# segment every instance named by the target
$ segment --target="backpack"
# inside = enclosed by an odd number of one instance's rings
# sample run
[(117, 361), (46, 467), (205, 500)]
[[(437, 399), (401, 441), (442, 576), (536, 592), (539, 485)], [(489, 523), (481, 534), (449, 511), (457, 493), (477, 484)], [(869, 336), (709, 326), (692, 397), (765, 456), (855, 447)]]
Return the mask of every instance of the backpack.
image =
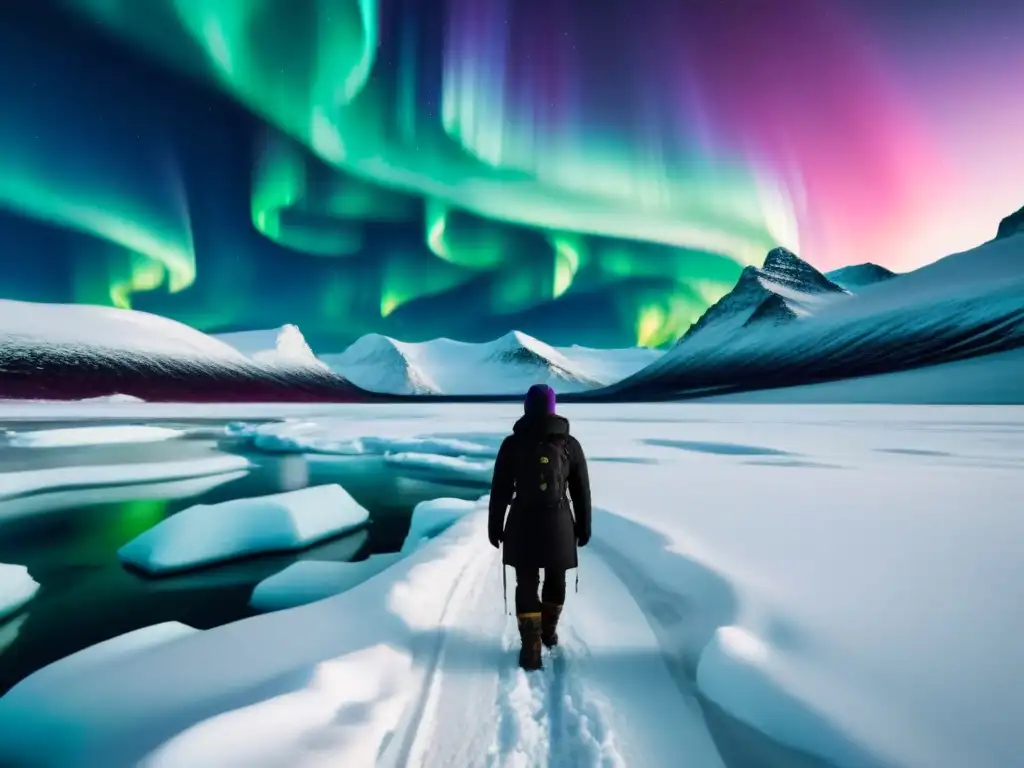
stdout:
[(540, 508), (555, 508), (565, 501), (570, 467), (570, 462), (565, 437), (561, 435), (543, 437), (538, 440), (525, 439), (520, 450), (520, 458), (515, 487), (516, 496), (524, 505)]

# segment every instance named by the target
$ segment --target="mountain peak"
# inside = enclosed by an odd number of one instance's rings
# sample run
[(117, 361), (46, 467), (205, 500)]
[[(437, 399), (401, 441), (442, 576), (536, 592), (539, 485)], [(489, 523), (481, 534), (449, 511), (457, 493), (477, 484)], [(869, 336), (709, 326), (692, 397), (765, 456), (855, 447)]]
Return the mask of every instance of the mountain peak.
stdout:
[(761, 277), (784, 286), (810, 293), (845, 293), (844, 289), (830, 280), (826, 276), (788, 249), (778, 246), (769, 252), (760, 271)]
[(1022, 208), (1006, 217), (1001, 221), (997, 232), (996, 239), (1002, 239), (1020, 233), (1024, 233), (1024, 206)]
[(770, 324), (778, 325), (812, 313), (818, 305), (834, 296), (847, 295), (848, 291), (836, 284), (789, 249), (777, 246), (768, 253), (762, 267), (745, 266), (732, 290), (705, 311), (676, 344), (681, 343), (696, 335), (705, 339), (705, 329), (715, 329), (717, 338), (723, 334), (728, 335), (752, 325)]
[(782, 246), (771, 249), (768, 253), (763, 264), (762, 269), (769, 270), (805, 264), (795, 253), (788, 249)]

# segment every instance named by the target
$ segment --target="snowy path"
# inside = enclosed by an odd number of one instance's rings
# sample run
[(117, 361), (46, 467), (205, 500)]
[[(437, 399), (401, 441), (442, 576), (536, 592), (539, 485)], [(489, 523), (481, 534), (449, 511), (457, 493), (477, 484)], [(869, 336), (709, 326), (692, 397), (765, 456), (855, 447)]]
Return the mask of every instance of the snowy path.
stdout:
[[(500, 570), (493, 552), (485, 569), (483, 560), (464, 575), (458, 609), (454, 609), (411, 747), (400, 757), (409, 765), (452, 766), (482, 766), (500, 768), (651, 765), (712, 766), (722, 763), (705, 727), (697, 702), (680, 691), (668, 673), (658, 643), (639, 607), (621, 582), (598, 556), (583, 550), (581, 592), (573, 592), (574, 573), (569, 572), (569, 596), (560, 629), (561, 647), (545, 654), (545, 669), (527, 674), (517, 667), (518, 639), (514, 618), (502, 615)], [(513, 589), (510, 569), (509, 598)]]

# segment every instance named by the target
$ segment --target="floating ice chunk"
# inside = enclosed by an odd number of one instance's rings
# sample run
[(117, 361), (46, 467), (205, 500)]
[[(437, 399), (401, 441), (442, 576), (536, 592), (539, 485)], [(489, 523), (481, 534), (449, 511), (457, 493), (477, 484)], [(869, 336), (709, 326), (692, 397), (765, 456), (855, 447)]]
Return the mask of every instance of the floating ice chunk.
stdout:
[(434, 482), (468, 482), (476, 484), (486, 484), (490, 482), (493, 473), (494, 461), (477, 460), (426, 453), (415, 453), (409, 452), (383, 456), (386, 463), (398, 466), (407, 471), (412, 471)]
[(415, 506), (411, 519), (409, 531), (400, 551), (406, 553), (415, 549), (424, 541), (433, 538), (478, 507), (478, 503), (455, 498), (439, 498), (419, 503)]
[(493, 435), (391, 437), (373, 436), (347, 436), (338, 434), (328, 426), (316, 422), (292, 419), (269, 424), (251, 424), (236, 422), (227, 425), (225, 431), (229, 436), (247, 440), (257, 449), (272, 452), (292, 452), (321, 453), (351, 456), (399, 454), (404, 453), (428, 454), (452, 457), (463, 457), (493, 459), (496, 455), (501, 436), (496, 439)]
[(92, 466), (88, 465), (60, 467), (19, 472), (0, 472), (0, 499), (43, 491), (54, 491), (71, 487), (78, 488), (107, 486), (213, 476), (249, 469), (253, 464), (243, 456), (223, 455), (206, 458), (164, 462), (147, 462)]
[(18, 447), (42, 448), (113, 444), (157, 442), (177, 438), (186, 433), (182, 430), (156, 426), (132, 425), (113, 425), (86, 427), (64, 428), (22, 432), (7, 432), (7, 440), (10, 445)]
[(153, 574), (173, 572), (258, 553), (296, 550), (360, 527), (369, 520), (369, 513), (339, 485), (325, 485), (260, 497), (240, 499), (209, 505), (196, 505), (166, 519), (123, 546), (118, 553), (121, 561)]
[(145, 403), (145, 400), (136, 396), (118, 393), (109, 395), (89, 398), (84, 398), (76, 402), (82, 403)]
[(34, 597), (40, 586), (30, 575), (25, 565), (0, 564), (0, 620), (10, 616), (30, 601)]
[(16, 641), (23, 625), (28, 617), (28, 613), (25, 612), (9, 620), (0, 620), (0, 655), (11, 645)]
[(374, 555), (360, 562), (340, 562), (307, 560), (295, 562), (280, 572), (260, 582), (256, 587), (250, 600), (250, 606), (259, 611), (281, 610), (311, 603), (345, 592), (385, 570), (404, 556), (398, 553)]

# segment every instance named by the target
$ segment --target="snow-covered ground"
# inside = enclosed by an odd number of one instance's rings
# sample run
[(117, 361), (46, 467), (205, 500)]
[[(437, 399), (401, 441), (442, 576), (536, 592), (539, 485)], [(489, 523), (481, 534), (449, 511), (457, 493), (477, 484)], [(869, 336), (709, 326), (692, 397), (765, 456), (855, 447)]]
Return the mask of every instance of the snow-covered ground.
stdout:
[[(320, 602), (119, 650), (77, 666), (73, 657), (33, 674), (0, 699), (0, 764), (80, 766), (315, 766), (358, 765), (895, 766), (999, 768), (1017, 764), (1024, 747), (1018, 716), (1024, 709), (1024, 619), (1016, 586), (1024, 541), (1024, 408), (955, 407), (673, 404), (564, 407), (590, 461), (595, 505), (593, 542), (582, 553), (578, 594), (570, 583), (560, 650), (547, 656), (543, 672), (527, 674), (516, 669), (514, 620), (504, 615), (498, 554), (487, 544), (482, 506), (370, 579)], [(514, 405), (340, 406), (332, 416), (255, 429), (320, 451), (417, 452), (478, 462), (520, 413)]]

